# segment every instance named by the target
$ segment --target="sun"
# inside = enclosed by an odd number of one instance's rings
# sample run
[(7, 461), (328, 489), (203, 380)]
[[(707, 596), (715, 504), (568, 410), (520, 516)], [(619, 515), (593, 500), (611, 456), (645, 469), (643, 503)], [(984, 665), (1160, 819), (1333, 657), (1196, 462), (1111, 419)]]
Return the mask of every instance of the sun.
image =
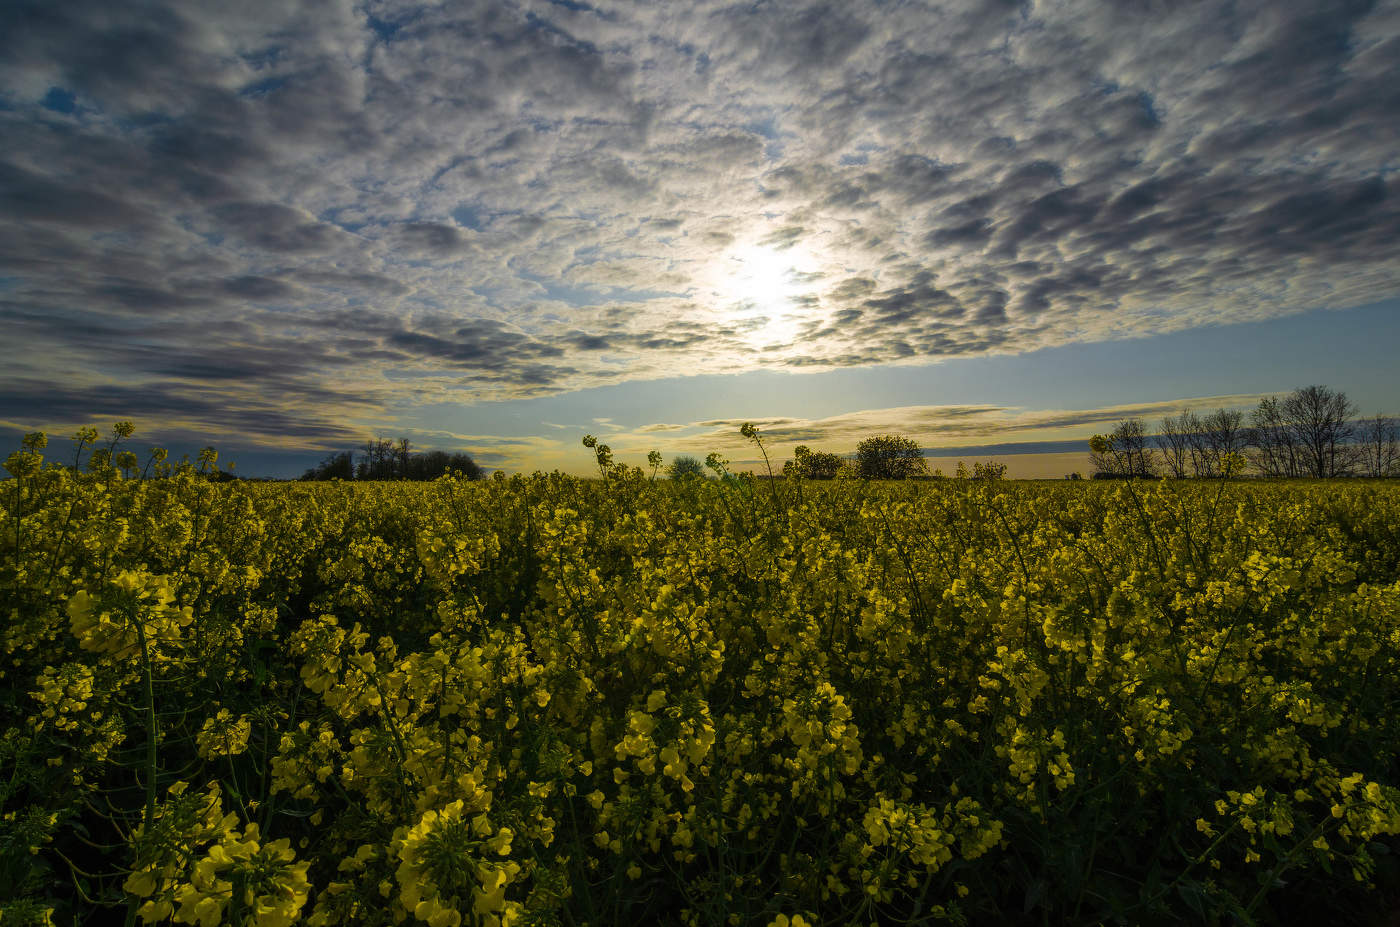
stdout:
[(761, 308), (780, 307), (793, 295), (789, 278), (790, 268), (786, 267), (782, 254), (767, 248), (755, 248), (734, 257), (737, 266), (736, 281), (743, 298), (756, 304)]
[(780, 250), (756, 245), (735, 250), (725, 258), (718, 282), (718, 294), (731, 314), (745, 329), (754, 347), (772, 347), (790, 343), (800, 327), (802, 316), (799, 299), (803, 294), (804, 256), (793, 249)]

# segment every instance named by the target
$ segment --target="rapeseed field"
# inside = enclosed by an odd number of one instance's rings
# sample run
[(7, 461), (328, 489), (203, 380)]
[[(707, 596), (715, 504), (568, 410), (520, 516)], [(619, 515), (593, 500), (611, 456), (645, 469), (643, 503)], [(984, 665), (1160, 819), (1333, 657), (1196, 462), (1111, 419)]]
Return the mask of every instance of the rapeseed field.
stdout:
[(1400, 793), (1400, 483), (1203, 481), (1035, 484), (968, 479), (899, 483), (662, 479), (607, 461), (598, 480), (553, 474), (419, 484), (216, 482), (213, 454), (182, 466), (100, 450), (79, 467), (96, 434), (80, 432), (77, 458), (51, 462), (38, 434), (9, 458), (0, 494), (0, 588), (4, 604), (0, 697), (0, 924), (643, 925), (1375, 923), (1396, 899)]

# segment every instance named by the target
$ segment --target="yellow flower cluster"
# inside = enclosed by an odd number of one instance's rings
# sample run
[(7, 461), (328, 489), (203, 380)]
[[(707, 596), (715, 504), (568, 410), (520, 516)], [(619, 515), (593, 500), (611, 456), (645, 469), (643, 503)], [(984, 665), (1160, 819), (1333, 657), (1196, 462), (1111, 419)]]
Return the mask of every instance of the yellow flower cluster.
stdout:
[(153, 575), (142, 570), (122, 570), (110, 579), (100, 599), (80, 589), (71, 596), (67, 606), (71, 631), (83, 649), (111, 655), (117, 661), (129, 660), (147, 651), (151, 660), (168, 659), (178, 651), (182, 629), (188, 627), (193, 620), (192, 607), (175, 605), (175, 595), (168, 577)]
[(94, 694), (94, 674), (91, 668), (79, 663), (69, 663), (57, 668), (47, 665), (36, 681), (39, 689), (31, 694), (42, 706), (32, 721), (39, 730), (51, 725), (57, 731), (73, 731), (79, 727), (79, 720), (85, 713)]
[(137, 865), (122, 884), (125, 892), (140, 902), (135, 911), (145, 924), (170, 920), (207, 927), (225, 923), (266, 927), (285, 927), (295, 922), (308, 897), (307, 862), (296, 863), (288, 837), (262, 844), (255, 822), (239, 832), (235, 813), (223, 814), (221, 790), (215, 782), (203, 793), (188, 793), (188, 783), (180, 781), (170, 786), (168, 798), (158, 806), (153, 821), (142, 825), (133, 836)]
[[(467, 921), (489, 927), (509, 927), (520, 919), (521, 904), (505, 901), (506, 888), (521, 871), (520, 865), (509, 859), (513, 834), (509, 827), (494, 827), (486, 810), (476, 812), (459, 798), (438, 811), (430, 810), (394, 844), (399, 862), (396, 876), (400, 887), (399, 900), (406, 910), (432, 927), (456, 927), (463, 922), (462, 910), (468, 911)], [(489, 793), (479, 793), (473, 805), (489, 805)]]
[(290, 849), (288, 837), (264, 844), (259, 842), (258, 824), (248, 825), (242, 834), (226, 831), (194, 865), (188, 881), (177, 889), (175, 897), (178, 907), (173, 918), (175, 922), (210, 927), (223, 923), (244, 924), (260, 927), (287, 927), (296, 921), (308, 895), (307, 862), (294, 863), (295, 853)]
[(247, 716), (234, 717), (228, 709), (220, 709), (215, 716), (206, 720), (196, 736), (197, 754), (204, 759), (209, 760), (219, 756), (234, 756), (242, 753), (246, 750), (251, 732), (251, 725)]

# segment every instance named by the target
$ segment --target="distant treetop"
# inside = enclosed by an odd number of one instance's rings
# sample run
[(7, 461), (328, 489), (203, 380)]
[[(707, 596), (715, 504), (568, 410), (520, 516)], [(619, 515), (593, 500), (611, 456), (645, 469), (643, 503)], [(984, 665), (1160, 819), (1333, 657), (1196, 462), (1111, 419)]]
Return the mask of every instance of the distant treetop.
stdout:
[(414, 452), (408, 439), (402, 437), (398, 442), (382, 439), (368, 441), (360, 453), (345, 451), (330, 454), (316, 466), (307, 470), (300, 479), (307, 480), (395, 480), (430, 481), (451, 472), (458, 472), (470, 479), (481, 479), (486, 474), (467, 453), (442, 451)]
[(926, 463), (919, 445), (910, 438), (899, 435), (885, 434), (863, 439), (856, 447), (856, 459), (859, 476), (863, 479), (905, 479), (923, 476), (927, 473)]

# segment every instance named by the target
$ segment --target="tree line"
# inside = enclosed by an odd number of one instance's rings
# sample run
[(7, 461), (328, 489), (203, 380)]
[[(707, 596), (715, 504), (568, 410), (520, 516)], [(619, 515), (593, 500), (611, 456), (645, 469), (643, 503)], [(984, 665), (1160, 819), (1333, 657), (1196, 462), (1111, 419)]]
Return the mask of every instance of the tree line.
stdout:
[[(832, 480), (842, 476), (870, 480), (943, 478), (943, 471), (936, 469), (930, 472), (922, 449), (913, 439), (898, 434), (881, 434), (864, 439), (857, 446), (854, 457), (846, 457), (827, 451), (814, 450), (805, 445), (796, 446), (793, 459), (783, 462), (781, 476), (808, 480)], [(687, 455), (679, 455), (665, 470), (670, 479), (704, 478), (706, 469), (714, 469), (722, 478), (725, 474), (727, 462), (715, 455), (705, 462)], [(1003, 479), (1006, 472), (1006, 464), (993, 461), (975, 462), (970, 469), (960, 462), (955, 475), (960, 478), (981, 479)]]
[[(861, 479), (915, 479), (929, 476), (923, 452), (916, 442), (902, 435), (886, 434), (863, 439), (858, 445), (853, 459), (830, 452), (814, 450), (805, 445), (796, 446), (793, 459), (783, 462), (781, 473), (784, 477), (811, 480), (832, 480), (843, 475)], [(711, 460), (702, 465), (697, 459), (685, 456), (677, 457), (668, 469), (668, 474), (674, 479), (704, 475), (704, 468), (708, 467), (722, 473), (724, 467), (714, 467), (715, 455), (711, 455)]]
[(1095, 435), (1090, 441), (1090, 455), (1096, 478), (1227, 478), (1251, 472), (1269, 478), (1330, 478), (1348, 476), (1383, 477), (1400, 476), (1400, 422), (1383, 414), (1359, 419), (1357, 406), (1342, 392), (1317, 384), (1295, 390), (1285, 396), (1266, 396), (1248, 416), (1240, 410), (1219, 409), (1202, 417), (1193, 412), (1164, 417), (1155, 436), (1140, 418), (1123, 419), (1109, 435)]
[(343, 451), (330, 454), (317, 465), (305, 471), (301, 480), (394, 480), (429, 481), (454, 472), (473, 480), (482, 478), (485, 474), (469, 455), (463, 452), (429, 451), (414, 451), (409, 439), (401, 438), (397, 441), (382, 438), (368, 441), (359, 452)]

